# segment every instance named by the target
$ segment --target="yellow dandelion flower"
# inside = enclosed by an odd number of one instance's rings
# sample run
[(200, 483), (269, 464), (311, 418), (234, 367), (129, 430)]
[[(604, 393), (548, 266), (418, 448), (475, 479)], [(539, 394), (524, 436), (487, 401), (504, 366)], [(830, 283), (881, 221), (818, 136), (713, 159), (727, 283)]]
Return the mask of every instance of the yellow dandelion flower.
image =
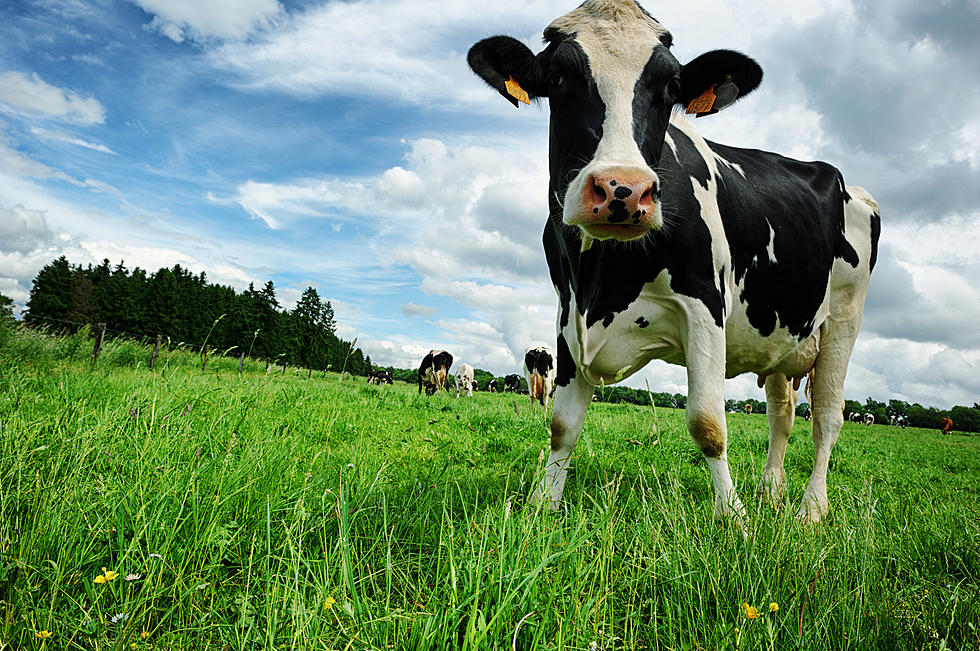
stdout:
[(130, 644), (130, 648), (131, 650), (135, 650), (137, 647), (137, 643), (134, 642)]
[(114, 571), (107, 571), (104, 567), (103, 570), (106, 581), (110, 581), (113, 580), (119, 576), (119, 573)]
[(754, 607), (747, 604), (748, 603), (743, 603), (741, 607), (744, 614), (746, 618), (751, 619), (755, 619), (760, 617), (758, 610)]
[(775, 602), (771, 602), (769, 605), (769, 611), (773, 613), (778, 612), (779, 608), (779, 604)]
[(140, 635), (142, 639), (146, 639), (150, 636), (150, 632), (147, 630), (143, 630)]
[(333, 597), (328, 597), (325, 601), (325, 609), (329, 609), (333, 606), (336, 601)]
[(35, 636), (40, 639), (44, 640), (49, 638), (53, 635), (51, 631), (45, 630), (39, 630), (41, 631), (36, 631)]

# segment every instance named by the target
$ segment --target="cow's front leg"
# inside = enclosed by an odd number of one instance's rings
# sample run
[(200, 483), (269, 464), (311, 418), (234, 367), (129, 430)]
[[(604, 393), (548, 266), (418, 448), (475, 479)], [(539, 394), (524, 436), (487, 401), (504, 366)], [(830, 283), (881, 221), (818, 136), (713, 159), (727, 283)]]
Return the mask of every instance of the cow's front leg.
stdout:
[(695, 443), (704, 455), (711, 473), (715, 497), (714, 515), (716, 519), (745, 516), (745, 510), (735, 491), (727, 458), (727, 429), (724, 406), (725, 352), (725, 332), (712, 324), (703, 324), (695, 331), (690, 333), (686, 352), (688, 373), (688, 400), (686, 412), (686, 425)]
[(591, 401), (594, 385), (584, 378), (583, 374), (575, 369), (573, 378), (567, 386), (558, 386), (555, 391), (554, 408), (551, 423), (551, 447), (546, 467), (545, 475), (532, 497), (533, 501), (544, 500), (551, 508), (556, 509), (561, 499), (572, 454), (582, 431), (586, 411)]

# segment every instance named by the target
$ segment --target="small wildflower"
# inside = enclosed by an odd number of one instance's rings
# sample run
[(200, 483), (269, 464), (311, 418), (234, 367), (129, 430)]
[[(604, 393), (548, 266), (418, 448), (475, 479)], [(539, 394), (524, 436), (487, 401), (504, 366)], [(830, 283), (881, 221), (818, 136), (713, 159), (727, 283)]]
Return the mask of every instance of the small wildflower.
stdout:
[(36, 631), (35, 636), (40, 639), (44, 640), (49, 638), (53, 635), (51, 631), (45, 630), (39, 630), (41, 631)]
[(741, 608), (746, 618), (751, 619), (755, 619), (760, 617), (758, 610), (754, 607), (747, 604), (748, 603), (743, 603)]
[(149, 553), (149, 558), (153, 558), (160, 559), (164, 558), (161, 555), (157, 553), (151, 553), (150, 555)]
[(325, 601), (325, 609), (329, 609), (333, 606), (336, 601), (333, 597), (328, 597)]
[(124, 580), (128, 582), (131, 582), (139, 580), (143, 578), (141, 574), (133, 573), (125, 575)]
[(149, 638), (150, 634), (149, 630), (145, 630), (141, 632), (140, 636), (143, 640)]
[(125, 622), (129, 618), (128, 614), (124, 613), (116, 613), (111, 617), (110, 622), (112, 624), (116, 624)]
[(137, 643), (134, 642), (130, 644), (130, 648), (131, 650), (135, 650), (137, 647)]
[(775, 602), (771, 602), (769, 605), (769, 611), (773, 613), (778, 612), (779, 608), (779, 604)]
[(108, 570), (104, 567), (102, 569), (102, 573), (94, 579), (94, 583), (101, 584), (106, 583), (113, 580), (119, 576), (119, 573), (114, 571)]
[(186, 403), (186, 413), (190, 413), (191, 409), (191, 408), (189, 404), (190, 403)]

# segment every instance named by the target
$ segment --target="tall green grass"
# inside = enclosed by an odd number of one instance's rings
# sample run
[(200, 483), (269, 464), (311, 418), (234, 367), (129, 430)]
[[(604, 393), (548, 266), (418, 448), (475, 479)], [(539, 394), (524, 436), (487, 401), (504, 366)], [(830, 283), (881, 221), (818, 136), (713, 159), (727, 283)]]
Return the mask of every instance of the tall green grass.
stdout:
[[(741, 495), (750, 506), (746, 532), (713, 522), (709, 471), (684, 429), (682, 411), (593, 404), (559, 513), (544, 512), (525, 500), (540, 473), (548, 436), (545, 412), (510, 394), (424, 398), (409, 384), (377, 387), (331, 374), (312, 378), (251, 362), (239, 377), (236, 360), (212, 358), (205, 373), (192, 352), (162, 352), (155, 371), (148, 371), (149, 349), (132, 342), (109, 341), (94, 368), (85, 334), (59, 338), (19, 331), (0, 345), (0, 648), (97, 649), (321, 649), (757, 649), (976, 648), (980, 642), (980, 487), (980, 439), (878, 426), (846, 425), (831, 465), (831, 515), (825, 525), (801, 526), (791, 517), (808, 477), (813, 450), (808, 423), (798, 421), (787, 457), (791, 504), (781, 511), (754, 506), (751, 494), (763, 468), (767, 440), (765, 416), (730, 415), (730, 458)], [(98, 584), (103, 568), (120, 576)]]

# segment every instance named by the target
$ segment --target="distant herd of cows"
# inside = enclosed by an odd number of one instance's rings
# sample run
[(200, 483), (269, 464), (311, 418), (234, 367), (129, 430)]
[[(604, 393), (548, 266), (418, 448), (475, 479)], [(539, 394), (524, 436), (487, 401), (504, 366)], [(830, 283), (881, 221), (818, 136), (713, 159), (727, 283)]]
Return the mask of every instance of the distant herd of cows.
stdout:
[[(431, 396), (441, 389), (453, 392), (458, 399), (461, 395), (470, 396), (480, 389), (475, 377), (474, 367), (465, 363), (460, 365), (452, 386), (447, 381), (454, 359), (451, 353), (444, 350), (430, 350), (423, 359), (418, 369), (418, 391)], [(556, 372), (554, 351), (550, 347), (529, 347), (525, 353), (523, 370), (531, 403), (537, 402), (545, 407), (554, 393)], [(369, 371), (368, 384), (393, 384), (394, 379), (390, 371), (383, 369)], [(520, 375), (511, 374), (504, 377), (504, 392), (521, 393)], [(874, 414), (852, 411), (848, 416), (848, 421), (872, 426), (875, 422)], [(900, 415), (890, 417), (888, 424), (906, 429), (909, 421)], [(498, 393), (498, 381), (494, 378), (488, 381), (484, 390), (491, 393)], [(951, 419), (943, 418), (940, 429), (946, 434), (953, 426)], [(753, 411), (753, 405), (747, 402), (741, 410), (750, 416)], [(802, 417), (809, 422), (813, 414), (808, 407)]]
[[(466, 363), (459, 365), (452, 388), (446, 383), (454, 360), (453, 355), (444, 350), (431, 350), (423, 359), (418, 369), (418, 392), (431, 396), (441, 389), (454, 392), (456, 397), (473, 395), (479, 388), (473, 367)], [(556, 372), (555, 354), (552, 349), (543, 346), (528, 348), (525, 353), (524, 362), (524, 373), (531, 401), (546, 406), (554, 393)], [(393, 384), (393, 376), (389, 370), (371, 370), (368, 377), (368, 384)], [(521, 391), (520, 375), (512, 374), (504, 377), (504, 391), (517, 393)], [(497, 379), (490, 379), (484, 390), (494, 393), (499, 391)]]

